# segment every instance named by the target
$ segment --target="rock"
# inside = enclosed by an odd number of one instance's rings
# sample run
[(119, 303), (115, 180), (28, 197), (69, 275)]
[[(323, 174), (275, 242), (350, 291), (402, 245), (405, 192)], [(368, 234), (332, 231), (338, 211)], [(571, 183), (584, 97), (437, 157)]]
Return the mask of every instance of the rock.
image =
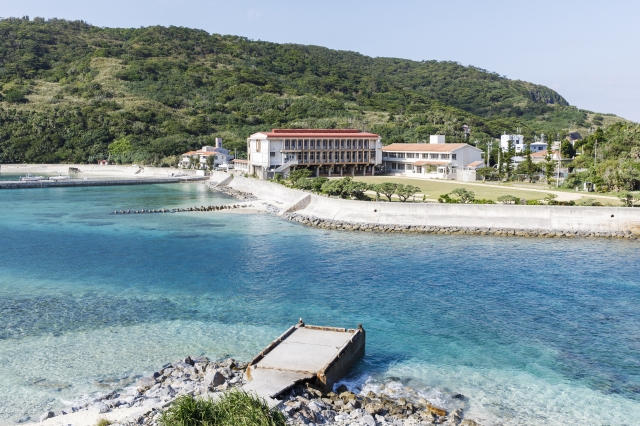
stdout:
[(94, 408), (97, 409), (98, 413), (102, 414), (110, 411), (110, 409), (108, 405), (104, 403), (96, 403), (95, 405), (94, 403)]
[(204, 379), (204, 384), (207, 386), (212, 387), (216, 387), (222, 385), (226, 380), (224, 376), (218, 371), (214, 370), (207, 373)]
[(15, 419), (15, 423), (23, 423), (28, 421), (32, 418), (30, 416), (26, 416), (16, 420)]
[(322, 411), (323, 406), (322, 408), (316, 401), (312, 401), (308, 404), (308, 408), (312, 411), (317, 413)]
[(47, 419), (54, 417), (54, 412), (50, 411), (46, 411), (40, 418), (40, 422), (42, 422)]
[(359, 408), (351, 411), (350, 416), (352, 419), (356, 419), (362, 417), (366, 415), (366, 411), (363, 409)]
[(376, 426), (376, 422), (372, 415), (366, 415), (362, 417), (362, 422), (367, 426)]
[(156, 379), (153, 377), (143, 377), (145, 378), (141, 378), (136, 384), (137, 389), (138, 388), (147, 389), (153, 386), (157, 383)]
[(428, 404), (427, 407), (428, 411), (429, 411), (434, 414), (440, 416), (446, 416), (446, 410), (433, 406), (430, 404)]
[(372, 415), (379, 414), (384, 414), (385, 408), (382, 404), (376, 403), (368, 403), (370, 404), (366, 404), (364, 408), (368, 413)]
[(460, 424), (460, 426), (477, 426), (477, 424), (475, 421), (468, 419), (464, 419)]
[(343, 384), (337, 387), (336, 392), (338, 395), (349, 391), (347, 387)]

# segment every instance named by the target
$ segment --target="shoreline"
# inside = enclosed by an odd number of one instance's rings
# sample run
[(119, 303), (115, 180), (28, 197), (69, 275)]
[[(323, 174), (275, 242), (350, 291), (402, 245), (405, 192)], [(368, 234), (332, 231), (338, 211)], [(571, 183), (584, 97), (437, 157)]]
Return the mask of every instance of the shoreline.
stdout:
[[(314, 213), (325, 213), (320, 208), (309, 213), (305, 211), (314, 197), (336, 202), (334, 208), (339, 208), (342, 203), (358, 203), (351, 200), (338, 200), (284, 187), (270, 182), (264, 183), (281, 186), (288, 194), (278, 194), (278, 191), (272, 191), (269, 197), (261, 197), (251, 191), (249, 179), (245, 178), (240, 189), (230, 186), (237, 178), (229, 179), (230, 175), (218, 177), (224, 177), (219, 183), (212, 180), (204, 183), (211, 188), (234, 197), (251, 197), (255, 200), (266, 201), (271, 207), (271, 211), (284, 219), (303, 225), (322, 229), (381, 233), (467, 235), (533, 238), (568, 238), (572, 239), (597, 238), (603, 238), (623, 240), (640, 240), (640, 228), (631, 230), (592, 230), (558, 229), (482, 226), (446, 225), (431, 225), (416, 223), (410, 223), (412, 218), (418, 219), (415, 214), (403, 223), (393, 223), (393, 216), (387, 214), (391, 219), (386, 223), (337, 219)], [(500, 206), (509, 209), (516, 207), (540, 208), (543, 206)], [(404, 205), (397, 203), (399, 207), (392, 207), (411, 209), (414, 203)], [(638, 226), (640, 227), (640, 210), (638, 210)], [(560, 209), (567, 208), (559, 206), (553, 208)], [(607, 209), (604, 207), (593, 207), (597, 209)], [(637, 211), (630, 209), (633, 214)], [(603, 210), (606, 216), (608, 212)], [(469, 205), (465, 207), (476, 207)]]
[[(66, 409), (44, 412), (39, 419), (41, 425), (48, 426), (93, 426), (101, 419), (108, 419), (113, 425), (128, 426), (157, 426), (164, 410), (181, 396), (189, 395), (214, 401), (225, 392), (235, 389), (242, 389), (246, 383), (245, 372), (248, 363), (229, 358), (219, 362), (215, 362), (206, 357), (188, 357), (166, 364), (150, 375), (140, 378), (132, 385), (109, 392), (103, 395), (71, 402)], [(365, 389), (349, 388), (344, 384), (337, 383), (332, 392), (325, 392), (311, 384), (303, 382), (265, 402), (281, 411), (290, 425), (302, 426), (312, 424), (343, 426), (353, 425), (372, 426), (397, 426), (442, 423), (464, 426), (480, 426), (475, 419), (464, 419), (464, 413), (468, 406), (468, 398), (460, 394), (450, 393), (446, 405), (434, 404), (423, 397), (414, 389), (403, 385), (390, 378), (375, 392)], [(14, 421), (18, 423), (30, 424), (34, 419), (27, 417)]]

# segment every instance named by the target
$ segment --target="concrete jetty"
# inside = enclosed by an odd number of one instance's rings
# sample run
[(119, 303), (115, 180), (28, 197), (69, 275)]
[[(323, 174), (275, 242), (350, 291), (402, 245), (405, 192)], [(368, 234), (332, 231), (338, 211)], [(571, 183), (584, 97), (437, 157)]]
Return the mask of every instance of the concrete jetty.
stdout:
[(151, 178), (124, 179), (104, 178), (56, 180), (22, 181), (0, 181), (0, 189), (16, 189), (37, 188), (60, 187), (75, 187), (98, 186), (133, 185), (148, 184), (178, 183), (189, 182), (195, 182), (209, 179), (203, 176), (195, 176), (190, 176)]
[(298, 324), (290, 328), (268, 346), (249, 363), (245, 376), (249, 383), (244, 386), (245, 391), (256, 393), (263, 398), (273, 398), (301, 382), (308, 381), (329, 392), (335, 383), (340, 380), (364, 353), (365, 347), (365, 332), (360, 324), (357, 329), (351, 329), (306, 325), (301, 320)]

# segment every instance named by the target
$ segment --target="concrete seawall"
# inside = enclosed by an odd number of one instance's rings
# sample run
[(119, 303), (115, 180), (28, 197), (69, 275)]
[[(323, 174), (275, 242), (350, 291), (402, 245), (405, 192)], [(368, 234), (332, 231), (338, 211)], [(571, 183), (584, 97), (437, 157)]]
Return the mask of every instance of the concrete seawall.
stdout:
[[(306, 195), (310, 196), (309, 203), (302, 203), (300, 209), (288, 211), (298, 216), (321, 219), (324, 221), (385, 226), (448, 228), (490, 229), (536, 231), (564, 231), (609, 234), (622, 233), (640, 236), (640, 209), (617, 207), (547, 206), (505, 205), (499, 204), (493, 205), (381, 202), (353, 201), (326, 197), (288, 188), (276, 183), (235, 175), (228, 185), (234, 189), (251, 193), (261, 199), (274, 200), (280, 204), (291, 205)], [(212, 180), (219, 182), (228, 177), (228, 173), (214, 172)]]

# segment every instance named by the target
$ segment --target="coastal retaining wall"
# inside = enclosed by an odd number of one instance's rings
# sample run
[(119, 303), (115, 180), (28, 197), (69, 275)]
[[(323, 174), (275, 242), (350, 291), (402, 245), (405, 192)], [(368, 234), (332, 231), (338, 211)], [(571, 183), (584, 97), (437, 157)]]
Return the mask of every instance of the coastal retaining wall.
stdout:
[[(307, 206), (296, 211), (296, 215), (334, 221), (361, 224), (389, 225), (423, 227), (448, 227), (560, 231), (574, 231), (608, 233), (629, 231), (636, 235), (640, 235), (640, 209), (615, 207), (558, 206), (496, 205), (381, 202), (353, 201), (326, 197), (288, 188), (274, 182), (236, 176), (228, 185), (232, 188), (251, 193), (260, 198), (272, 199), (288, 204), (300, 199), (305, 195), (310, 195), (310, 200)], [(219, 172), (211, 177), (215, 181), (222, 181), (228, 174)]]

